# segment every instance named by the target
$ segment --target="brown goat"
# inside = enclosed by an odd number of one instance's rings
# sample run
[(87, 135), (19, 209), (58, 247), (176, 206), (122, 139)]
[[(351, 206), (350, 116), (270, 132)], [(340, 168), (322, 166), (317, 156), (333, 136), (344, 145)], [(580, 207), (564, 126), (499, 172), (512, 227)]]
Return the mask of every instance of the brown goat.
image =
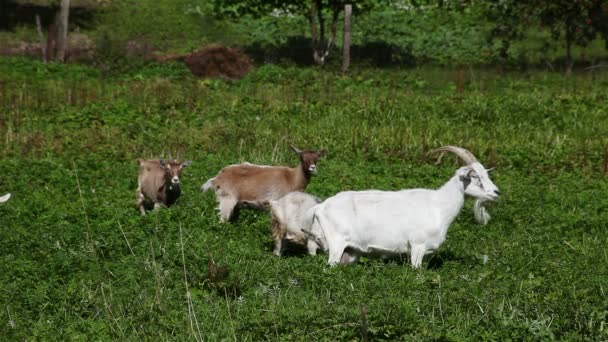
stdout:
[(148, 160), (138, 159), (140, 169), (138, 179), (138, 187), (136, 193), (136, 205), (142, 215), (146, 215), (145, 208), (153, 205), (154, 209), (161, 207), (167, 207), (173, 205), (181, 194), (180, 183), (180, 178), (183, 168), (189, 165), (191, 161), (182, 162), (177, 160), (167, 161), (162, 159), (158, 160)]
[(316, 162), (327, 151), (302, 151), (290, 145), (293, 151), (299, 156), (300, 164), (294, 168), (279, 166), (263, 166), (247, 163), (232, 165), (223, 168), (216, 177), (210, 178), (201, 188), (202, 192), (212, 188), (216, 195), (216, 199), (219, 203), (220, 221), (224, 222), (233, 218), (234, 210), (243, 207), (252, 207), (258, 209), (268, 209), (269, 201), (278, 199), (291, 191), (305, 191), (311, 177), (316, 171)]

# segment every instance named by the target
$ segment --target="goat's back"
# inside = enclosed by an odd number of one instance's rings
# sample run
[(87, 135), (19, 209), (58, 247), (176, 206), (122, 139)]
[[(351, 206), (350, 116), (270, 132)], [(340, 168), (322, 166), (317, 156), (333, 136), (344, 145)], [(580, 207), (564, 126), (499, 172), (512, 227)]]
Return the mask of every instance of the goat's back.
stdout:
[(322, 201), (318, 197), (302, 192), (291, 192), (275, 201), (270, 201), (271, 214), (281, 222), (290, 226), (299, 226), (305, 219), (305, 215), (308, 210)]
[(304, 190), (300, 185), (294, 188), (293, 184), (297, 184), (295, 170), (287, 167), (277, 166), (261, 166), (247, 163), (226, 166), (214, 179), (213, 184), (215, 191), (220, 194), (237, 196), (239, 202), (266, 200), (270, 200), (279, 198), (291, 191)]

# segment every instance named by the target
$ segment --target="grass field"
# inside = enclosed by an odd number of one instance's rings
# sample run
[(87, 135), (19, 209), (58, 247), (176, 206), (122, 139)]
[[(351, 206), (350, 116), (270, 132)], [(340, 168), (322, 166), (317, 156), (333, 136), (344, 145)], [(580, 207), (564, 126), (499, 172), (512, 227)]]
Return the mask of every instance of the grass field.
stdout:
[[(300, 340), (440, 340), (457, 341), (556, 340), (595, 341), (608, 339), (608, 149), (608, 73), (580, 74), (568, 78), (548, 73), (502, 74), (467, 70), (460, 86), (451, 70), (365, 70), (346, 77), (324, 70), (263, 66), (238, 83), (187, 78), (179, 67), (143, 69), (121, 77), (106, 78), (93, 69), (76, 66), (48, 65), (0, 58), (0, 195), (10, 191), (14, 196), (0, 207), (0, 336), (7, 340)], [(452, 156), (436, 167), (426, 153), (439, 145), (454, 144), (470, 149), (486, 167), (497, 166), (492, 178), (503, 194), (500, 201), (489, 208), (493, 218), (486, 227), (475, 223), (470, 200), (449, 230), (447, 241), (415, 271), (406, 258), (387, 261), (365, 258), (353, 265), (328, 268), (326, 254), (308, 257), (301, 248), (291, 248), (282, 259), (272, 255), (273, 244), (268, 213), (244, 210), (237, 224), (219, 224), (213, 195), (199, 192), (200, 185), (225, 165), (240, 162), (293, 165), (297, 162), (286, 146), (291, 142), (301, 148), (325, 148), (329, 150), (307, 190), (324, 198), (346, 189), (437, 187), (450, 178), (459, 164)], [(140, 217), (134, 206), (138, 158), (171, 156), (194, 160), (182, 175), (184, 193), (176, 206)]]

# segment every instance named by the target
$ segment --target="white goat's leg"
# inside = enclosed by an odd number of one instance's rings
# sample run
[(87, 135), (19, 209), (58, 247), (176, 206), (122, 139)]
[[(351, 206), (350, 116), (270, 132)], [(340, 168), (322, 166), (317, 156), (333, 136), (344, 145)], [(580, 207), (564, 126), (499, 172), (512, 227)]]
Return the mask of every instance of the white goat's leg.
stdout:
[(316, 255), (317, 249), (319, 248), (318, 244), (315, 241), (311, 240), (307, 240), (307, 247), (309, 255)]
[(341, 241), (335, 241), (329, 245), (329, 254), (328, 263), (330, 266), (334, 266), (338, 264), (341, 260), (343, 254), (346, 247), (346, 243), (344, 241), (340, 240)]
[(220, 222), (223, 223), (227, 222), (230, 218), (235, 207), (238, 201), (234, 198), (225, 196), (225, 197), (224, 197), (219, 198), (219, 200)]
[(349, 264), (355, 262), (357, 259), (357, 255), (353, 254), (348, 253), (350, 252), (344, 251), (340, 261), (341, 264)]
[(411, 246), (411, 251), (410, 249), (411, 257), (411, 263), (413, 268), (418, 268), (421, 266), (423, 258), (426, 252), (426, 248), (425, 244), (416, 244)]

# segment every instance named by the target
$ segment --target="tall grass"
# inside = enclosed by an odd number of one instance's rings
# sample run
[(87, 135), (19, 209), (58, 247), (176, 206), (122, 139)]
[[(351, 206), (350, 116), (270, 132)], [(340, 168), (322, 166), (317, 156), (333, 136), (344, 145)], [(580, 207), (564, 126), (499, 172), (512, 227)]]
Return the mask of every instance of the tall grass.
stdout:
[[(133, 73), (130, 77), (107, 78), (93, 70), (76, 70), (68, 66), (44, 66), (5, 60), (0, 63), (0, 193), (13, 192), (12, 199), (0, 207), (0, 335), (12, 340), (46, 339), (351, 340), (366, 337), (375, 340), (598, 340), (607, 339), (606, 314), (608, 191), (605, 175), (608, 161), (607, 74), (580, 74), (567, 79), (548, 73), (499, 74), (469, 69), (461, 82), (453, 72), (444, 70), (366, 70), (346, 77), (318, 70), (265, 66), (236, 83), (167, 76), (166, 71)], [(325, 255), (310, 257), (294, 246), (283, 259), (273, 256), (268, 214), (245, 210), (237, 224), (219, 224), (212, 195), (199, 193), (201, 183), (225, 165), (245, 160), (256, 163), (294, 165), (296, 161), (287, 148), (289, 141), (301, 148), (328, 148), (330, 155), (319, 163), (319, 172), (307, 190), (325, 198), (345, 189), (438, 187), (452, 175), (458, 164), (454, 157), (435, 167), (426, 152), (442, 144), (457, 144), (472, 150), (486, 167), (497, 166), (493, 179), (505, 196), (490, 209), (493, 217), (488, 227), (476, 225), (469, 202), (449, 231), (447, 242), (424, 262), (422, 270), (411, 270), (406, 258), (387, 261), (368, 259), (346, 267), (327, 268)], [(184, 192), (177, 206), (140, 217), (134, 207), (137, 168), (135, 158), (161, 156), (194, 159), (194, 164), (183, 172)]]

